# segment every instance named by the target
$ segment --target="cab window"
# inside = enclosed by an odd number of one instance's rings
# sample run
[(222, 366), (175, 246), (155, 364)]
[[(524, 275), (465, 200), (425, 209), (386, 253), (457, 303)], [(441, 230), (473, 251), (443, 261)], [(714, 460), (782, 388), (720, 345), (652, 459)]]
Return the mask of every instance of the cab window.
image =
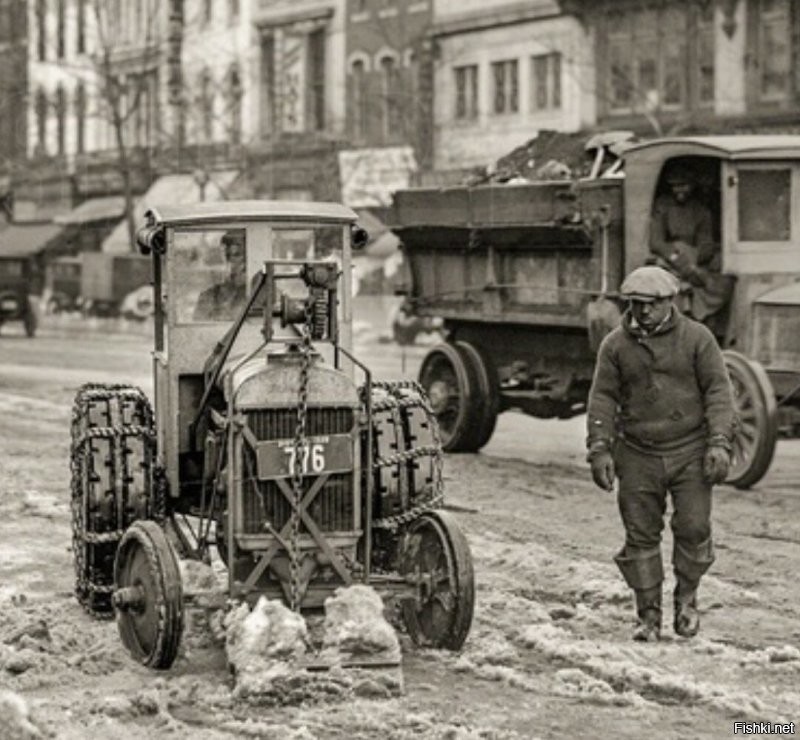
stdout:
[(789, 241), (791, 237), (791, 172), (789, 168), (772, 169), (740, 168), (738, 175), (738, 207), (739, 241), (750, 242), (776, 242)]
[(23, 273), (23, 267), (22, 262), (18, 261), (4, 260), (0, 260), (0, 275), (6, 277), (21, 277)]

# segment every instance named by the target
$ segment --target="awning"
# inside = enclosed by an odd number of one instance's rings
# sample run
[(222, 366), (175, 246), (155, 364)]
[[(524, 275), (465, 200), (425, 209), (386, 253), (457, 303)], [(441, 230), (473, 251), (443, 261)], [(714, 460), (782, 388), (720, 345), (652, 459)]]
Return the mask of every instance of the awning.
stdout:
[[(160, 177), (150, 187), (147, 192), (135, 202), (133, 215), (136, 229), (144, 225), (145, 212), (160, 205), (177, 204), (187, 205), (203, 201), (217, 201), (226, 199), (228, 185), (232, 184), (238, 174), (238, 170), (226, 170), (208, 173), (209, 178), (203, 189), (202, 193), (194, 174), (173, 174)], [(129, 253), (132, 249), (129, 239), (127, 222), (123, 219), (102, 243), (102, 251), (109, 253)]]
[(51, 223), (26, 223), (22, 224), (14, 223), (0, 229), (0, 256), (26, 257), (37, 254), (46, 250), (50, 247), (55, 248), (58, 244), (59, 238), (64, 231), (64, 227), (60, 225)]
[(89, 223), (101, 221), (110, 221), (123, 218), (125, 211), (125, 201), (123, 196), (107, 196), (89, 199), (66, 214), (57, 216), (53, 219), (55, 223), (65, 225), (83, 225)]

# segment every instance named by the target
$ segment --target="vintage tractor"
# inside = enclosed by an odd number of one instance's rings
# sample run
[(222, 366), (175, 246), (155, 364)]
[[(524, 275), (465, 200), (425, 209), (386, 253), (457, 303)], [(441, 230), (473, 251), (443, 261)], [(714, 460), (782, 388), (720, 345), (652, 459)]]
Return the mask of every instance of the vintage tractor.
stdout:
[(472, 560), (465, 537), (442, 504), (442, 455), (436, 418), (418, 384), (406, 382), (377, 382), (352, 352), (351, 251), (365, 242), (353, 211), (337, 204), (240, 201), (152, 210), (137, 240), (142, 251), (151, 254), (155, 289), (154, 409), (142, 390), (127, 386), (86, 385), (76, 395), (72, 423), (72, 494), (73, 540), (77, 599), (96, 617), (116, 617), (123, 643), (134, 658), (152, 668), (168, 669), (177, 656), (183, 625), (182, 585), (175, 549), (187, 557), (208, 558), (212, 544), (228, 569), (228, 598), (253, 602), (261, 595), (283, 600), (296, 610), (318, 610), (338, 586), (367, 582), (394, 603), (412, 639), (420, 644), (458, 650), (471, 626), (474, 596)]

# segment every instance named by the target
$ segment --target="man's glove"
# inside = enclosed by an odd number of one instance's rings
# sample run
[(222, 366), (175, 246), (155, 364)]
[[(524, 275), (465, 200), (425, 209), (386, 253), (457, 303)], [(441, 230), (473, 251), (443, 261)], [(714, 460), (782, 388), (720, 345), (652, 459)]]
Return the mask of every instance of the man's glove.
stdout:
[(713, 485), (724, 482), (728, 475), (731, 461), (731, 455), (729, 450), (725, 446), (713, 444), (707, 448), (704, 459), (703, 470), (706, 481)]
[(597, 486), (607, 491), (612, 491), (615, 479), (615, 467), (611, 453), (606, 450), (593, 452), (590, 456), (589, 461), (591, 466), (592, 476), (594, 481)]

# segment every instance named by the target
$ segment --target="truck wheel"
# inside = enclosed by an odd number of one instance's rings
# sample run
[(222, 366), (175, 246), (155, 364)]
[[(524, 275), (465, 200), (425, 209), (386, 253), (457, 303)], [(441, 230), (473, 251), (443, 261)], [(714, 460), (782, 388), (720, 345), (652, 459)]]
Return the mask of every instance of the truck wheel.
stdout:
[(766, 373), (760, 363), (750, 360), (738, 352), (726, 350), (723, 355), (732, 386), (737, 415), (734, 433), (731, 470), (726, 482), (740, 489), (748, 488), (762, 479), (771, 464), (778, 435), (777, 407), (773, 388)]
[(453, 517), (448, 512), (432, 511), (421, 516), (410, 525), (401, 543), (399, 572), (415, 584), (415, 599), (403, 600), (403, 619), (411, 639), (419, 646), (457, 650), (461, 648), (470, 630), (474, 608), (474, 574), (471, 554), (467, 540)]
[(137, 519), (153, 518), (155, 501), (152, 488), (152, 473), (155, 457), (152, 411), (148, 400), (141, 390), (128, 386), (85, 385), (76, 396), (72, 411), (71, 482), (72, 544), (76, 581), (76, 595), (80, 603), (95, 617), (110, 617), (112, 611), (113, 571), (115, 554), (125, 528)]
[(163, 530), (154, 521), (136, 521), (128, 529), (119, 545), (114, 564), (114, 580), (116, 588), (113, 598), (119, 632), (123, 643), (133, 658), (144, 665), (156, 669), (169, 669), (177, 656), (184, 625), (182, 583), (177, 558)]
[(466, 341), (456, 341), (455, 344), (464, 359), (465, 364), (474, 377), (477, 391), (475, 426), (475, 439), (476, 449), (482, 448), (490, 439), (495, 428), (500, 406), (499, 379), (494, 363), (474, 345)]
[(432, 349), (425, 357), (419, 372), (418, 380), (428, 396), (433, 410), (439, 423), (442, 448), (449, 452), (475, 452), (479, 446), (479, 430), (474, 423), (482, 407), (477, 381), (474, 371), (468, 366), (463, 353), (453, 344), (445, 343)]

